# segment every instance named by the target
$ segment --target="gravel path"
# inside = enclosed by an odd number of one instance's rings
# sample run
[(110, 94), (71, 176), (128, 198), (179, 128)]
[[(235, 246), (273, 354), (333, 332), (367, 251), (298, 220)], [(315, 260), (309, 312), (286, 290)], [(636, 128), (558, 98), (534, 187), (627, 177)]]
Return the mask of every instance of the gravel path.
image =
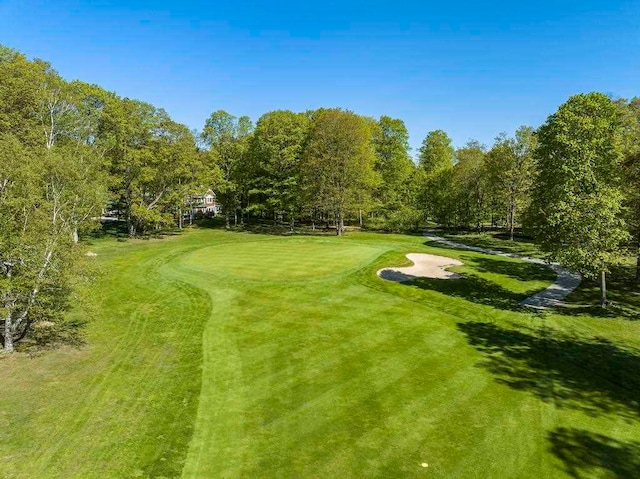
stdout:
[(450, 247), (506, 257), (515, 258), (531, 263), (539, 264), (547, 266), (554, 270), (557, 275), (556, 281), (544, 290), (529, 297), (522, 301), (519, 305), (539, 309), (545, 309), (562, 305), (565, 298), (579, 286), (582, 278), (579, 273), (572, 272), (564, 268), (559, 263), (548, 263), (540, 259), (523, 256), (464, 244), (445, 239), (430, 232), (425, 232), (424, 235), (427, 239)]

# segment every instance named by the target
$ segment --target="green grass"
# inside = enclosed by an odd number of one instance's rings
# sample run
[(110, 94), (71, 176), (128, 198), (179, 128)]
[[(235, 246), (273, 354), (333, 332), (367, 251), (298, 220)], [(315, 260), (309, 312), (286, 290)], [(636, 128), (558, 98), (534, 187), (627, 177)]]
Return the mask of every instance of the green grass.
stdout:
[[(92, 247), (105, 274), (92, 288), (99, 296), (98, 316), (88, 326), (85, 346), (0, 358), (3, 375), (0, 397), (0, 478), (59, 477), (252, 477), (426, 477), (443, 478), (640, 477), (640, 324), (628, 314), (597, 315), (597, 309), (539, 314), (520, 309), (517, 302), (548, 285), (554, 276), (544, 268), (510, 259), (430, 246), (419, 236), (355, 233), (345, 237), (279, 237), (202, 229), (160, 240), (119, 242), (99, 239)], [(462, 259), (462, 280), (418, 280), (405, 284), (382, 281), (375, 274), (381, 267), (407, 264), (406, 252), (428, 252)], [(589, 284), (576, 294), (582, 303), (589, 298)]]
[(539, 250), (531, 238), (516, 235), (513, 241), (509, 241), (509, 235), (501, 231), (488, 231), (483, 233), (463, 233), (453, 234), (445, 232), (440, 232), (440, 234), (449, 239), (471, 245), (489, 249), (493, 249), (524, 256), (537, 257), (544, 257), (543, 253)]

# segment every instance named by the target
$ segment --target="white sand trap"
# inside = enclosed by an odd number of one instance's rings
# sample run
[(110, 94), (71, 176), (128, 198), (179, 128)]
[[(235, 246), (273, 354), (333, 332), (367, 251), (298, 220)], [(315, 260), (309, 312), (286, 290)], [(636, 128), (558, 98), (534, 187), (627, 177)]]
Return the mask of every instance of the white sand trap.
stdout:
[(446, 257), (428, 254), (412, 253), (405, 256), (414, 263), (413, 266), (393, 268), (386, 268), (378, 271), (378, 276), (386, 280), (399, 282), (408, 281), (418, 278), (457, 279), (460, 275), (444, 269), (453, 266), (459, 266), (463, 264), (461, 261)]

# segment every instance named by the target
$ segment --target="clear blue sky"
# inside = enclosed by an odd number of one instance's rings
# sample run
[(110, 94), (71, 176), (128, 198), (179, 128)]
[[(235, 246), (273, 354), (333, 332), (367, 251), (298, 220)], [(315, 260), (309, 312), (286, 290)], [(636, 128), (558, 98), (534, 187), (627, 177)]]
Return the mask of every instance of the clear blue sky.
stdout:
[(377, 117), (383, 114), (404, 119), (410, 131), (412, 147), (418, 147), (427, 131), (440, 128), (448, 132), (458, 147), (472, 137), (489, 144), (500, 131), (512, 132), (520, 124), (538, 125), (573, 93), (597, 90), (623, 97), (640, 96), (640, 1), (565, 1), (511, 2), (381, 1), (328, 0), (309, 2), (303, 0), (241, 1), (135, 1), (0, 0), (0, 43), (50, 61), (64, 77), (96, 83), (123, 96), (140, 99), (166, 109), (174, 119), (199, 130), (210, 113), (220, 108), (239, 116), (247, 113), (254, 121), (263, 113), (273, 109), (305, 110), (322, 106), (339, 106)]

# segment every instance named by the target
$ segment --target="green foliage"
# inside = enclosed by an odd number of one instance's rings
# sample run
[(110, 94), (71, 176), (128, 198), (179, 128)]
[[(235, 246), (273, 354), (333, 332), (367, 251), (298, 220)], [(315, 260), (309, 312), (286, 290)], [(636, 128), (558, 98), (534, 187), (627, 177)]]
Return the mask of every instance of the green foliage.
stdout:
[(531, 187), (535, 171), (535, 163), (533, 155), (537, 140), (534, 130), (530, 127), (522, 126), (516, 132), (515, 138), (510, 138), (503, 134), (497, 137), (495, 143), (489, 152), (487, 158), (487, 173), (492, 206), (500, 216), (506, 216), (507, 228), (512, 239), (516, 222), (516, 215), (528, 207)]
[(454, 150), (449, 137), (443, 130), (435, 130), (428, 133), (423, 142), (419, 150), (419, 166), (429, 175), (436, 173), (441, 170), (452, 168), (454, 160)]
[(451, 144), (451, 140), (443, 130), (433, 130), (426, 136), (419, 151), (419, 169), (421, 173), (421, 192), (418, 200), (427, 217), (434, 219), (437, 223), (447, 226), (451, 226), (454, 220), (453, 212), (455, 205), (453, 197), (454, 188), (453, 181), (454, 150)]
[(126, 218), (130, 235), (132, 236), (172, 224), (184, 205), (186, 196), (202, 185), (203, 180), (210, 177), (206, 167), (196, 149), (194, 137), (188, 128), (171, 120), (165, 111), (142, 102), (112, 97), (108, 99), (100, 125), (99, 144), (106, 149), (113, 181), (112, 187)]
[(420, 224), (423, 218), (422, 212), (414, 208), (404, 206), (406, 207), (400, 207), (391, 211), (387, 216), (383, 229), (386, 231), (398, 233), (409, 232), (413, 232), (419, 230)]
[(32, 147), (42, 144), (42, 131), (40, 122), (34, 112), (39, 111), (42, 101), (38, 90), (44, 79), (44, 65), (40, 62), (31, 62), (23, 55), (10, 49), (4, 48), (0, 57), (0, 132), (13, 134), (24, 146)]
[(292, 219), (303, 207), (300, 179), (300, 163), (309, 127), (309, 120), (306, 115), (289, 111), (280, 110), (267, 113), (259, 119), (249, 145), (249, 156), (251, 164), (251, 178), (249, 179), (252, 210), (256, 212), (274, 212), (276, 216), (286, 214)]
[(374, 170), (375, 156), (371, 143), (371, 130), (368, 122), (363, 118), (351, 112), (337, 109), (324, 109), (316, 112), (313, 117), (301, 167), (304, 186), (308, 202), (315, 205), (329, 217), (335, 218), (338, 236), (343, 233), (345, 215), (362, 204), (378, 182), (378, 176)]
[(635, 98), (628, 102), (620, 102), (621, 110), (625, 120), (624, 149), (625, 158), (623, 164), (622, 179), (625, 196), (624, 204), (626, 208), (625, 215), (630, 233), (633, 239), (635, 252), (637, 259), (636, 279), (640, 281), (640, 98)]
[[(75, 337), (72, 325), (64, 320), (72, 290), (71, 285), (81, 274), (78, 260), (82, 250), (72, 244), (76, 229), (89, 228), (90, 216), (103, 198), (99, 196), (84, 196), (85, 185), (78, 180), (78, 173), (82, 174), (81, 158), (66, 155), (57, 150), (35, 152), (23, 147), (15, 137), (5, 134), (0, 137), (0, 288), (1, 324), (0, 337), (5, 350), (12, 351), (15, 343), (27, 339)], [(33, 334), (37, 328), (39, 334)]]
[(455, 207), (456, 225), (465, 228), (473, 228), (480, 230), (487, 216), (489, 188), (486, 169), (487, 154), (485, 148), (476, 141), (471, 141), (456, 151), (456, 163), (454, 167)]
[(381, 181), (377, 193), (377, 200), (384, 205), (388, 205), (392, 208), (409, 203), (411, 195), (409, 179), (415, 170), (415, 166), (409, 154), (409, 137), (407, 129), (403, 121), (386, 116), (382, 116), (377, 123), (372, 140), (376, 155), (376, 171), (380, 174)]
[(211, 158), (214, 162), (215, 167), (220, 173), (218, 182), (214, 184), (217, 196), (223, 207), (226, 219), (227, 227), (229, 227), (229, 217), (231, 212), (236, 212), (242, 207), (241, 198), (246, 197), (250, 188), (248, 175), (250, 171), (248, 150), (253, 130), (253, 126), (249, 118), (245, 116), (237, 118), (221, 109), (212, 113), (206, 121), (201, 137), (211, 153)]
[(532, 197), (532, 210), (535, 234), (542, 247), (552, 258), (578, 270), (590, 278), (620, 262), (628, 235), (622, 211), (624, 198), (621, 186), (621, 165), (623, 158), (623, 118), (619, 109), (610, 99), (598, 92), (573, 96), (554, 113), (539, 130), (539, 145), (536, 151), (539, 172), (534, 185)]

